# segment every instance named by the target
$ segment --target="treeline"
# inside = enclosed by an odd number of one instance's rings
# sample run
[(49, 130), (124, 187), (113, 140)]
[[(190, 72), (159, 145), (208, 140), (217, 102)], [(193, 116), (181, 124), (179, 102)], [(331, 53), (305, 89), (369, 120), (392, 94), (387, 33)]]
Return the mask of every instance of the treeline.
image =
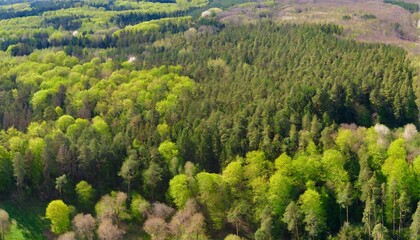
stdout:
[(180, 11), (171, 12), (167, 12), (163, 11), (160, 13), (155, 12), (151, 13), (149, 13), (141, 11), (132, 11), (127, 13), (117, 14), (118, 15), (112, 17), (110, 21), (110, 22), (114, 23), (121, 28), (123, 28), (128, 25), (133, 25), (142, 22), (164, 18), (175, 17), (185, 16), (189, 11), (190, 10), (178, 10)]
[(419, 5), (415, 3), (408, 3), (403, 1), (395, 0), (384, 0), (384, 3), (387, 3), (396, 5), (401, 7), (411, 12), (412, 13), (418, 12), (419, 10)]
[[(86, 21), (90, 22), (92, 17), (89, 12), (82, 12), (78, 14), (71, 13), (67, 14), (58, 14), (43, 17), (42, 22), (42, 29), (28, 32), (21, 36), (7, 36), (0, 40), (0, 49), (4, 51), (8, 50), (14, 56), (22, 56), (31, 54), (36, 49), (43, 49), (51, 47), (66, 47), (66, 51), (80, 57), (82, 56), (81, 51), (85, 48), (99, 48), (103, 49), (112, 48), (122, 43), (127, 42), (127, 38), (138, 38), (139, 34), (135, 35), (133, 34), (119, 38), (113, 37), (113, 31), (107, 31), (96, 36), (94, 31), (82, 31), (76, 36), (66, 31), (76, 31), (81, 28)], [(183, 9), (176, 7), (172, 9), (164, 9), (161, 11), (150, 10), (142, 11), (144, 10), (123, 11), (119, 13), (110, 15), (106, 25), (111, 26), (115, 25), (122, 29), (140, 23), (146, 23), (152, 20), (156, 20), (168, 18), (172, 18), (173, 21), (166, 22), (159, 31), (154, 31), (143, 37), (143, 39), (149, 39), (146, 41), (140, 41), (144, 44), (149, 44), (160, 37), (172, 33), (184, 31), (185, 27), (180, 26), (177, 18), (182, 18), (194, 9), (194, 7)], [(53, 27), (55, 31), (47, 30), (49, 27)]]
[(82, 2), (78, 1), (71, 0), (67, 0), (65, 1), (37, 1), (31, 2), (29, 3), (29, 7), (28, 9), (20, 10), (16, 11), (7, 9), (0, 9), (0, 20), (2, 19), (6, 19), (23, 17), (39, 15), (45, 12), (49, 11), (53, 11), (61, 9), (70, 8), (80, 6), (82, 5)]

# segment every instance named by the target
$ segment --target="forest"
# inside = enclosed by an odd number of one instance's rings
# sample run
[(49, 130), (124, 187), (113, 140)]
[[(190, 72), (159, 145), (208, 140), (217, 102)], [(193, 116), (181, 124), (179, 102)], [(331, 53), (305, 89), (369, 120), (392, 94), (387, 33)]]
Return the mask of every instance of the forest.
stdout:
[[(0, 238), (9, 240), (30, 239), (90, 240), (147, 239), (185, 239), (265, 240), (278, 239), (420, 239), (420, 155), (418, 71), (406, 49), (388, 44), (360, 42), (343, 37), (343, 27), (335, 23), (299, 24), (272, 21), (267, 15), (252, 23), (225, 23), (218, 16), (235, 4), (254, 4), (256, 8), (276, 4), (271, 2), (184, 0), (141, 1), (67, 0), (63, 1), (0, 2), (0, 181)], [(402, 1), (390, 1), (400, 6)]]

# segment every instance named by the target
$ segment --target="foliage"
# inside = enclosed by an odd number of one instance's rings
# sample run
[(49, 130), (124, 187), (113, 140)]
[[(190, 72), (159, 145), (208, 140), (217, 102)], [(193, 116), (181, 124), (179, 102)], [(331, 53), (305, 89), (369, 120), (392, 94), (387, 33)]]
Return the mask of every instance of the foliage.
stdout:
[[(420, 169), (418, 115), (414, 90), (417, 75), (403, 49), (388, 45), (362, 43), (344, 39), (342, 27), (332, 24), (279, 24), (264, 20), (255, 24), (234, 26), (217, 21), (225, 12), (210, 7), (226, 7), (247, 1), (193, 0), (130, 1), (120, 0), (53, 1), (49, 4), (35, 1), (0, 6), (0, 120), (0, 192), (2, 196), (34, 205), (40, 200), (52, 200), (59, 195), (75, 206), (68, 206), (61, 200), (53, 200), (46, 209), (46, 218), (50, 220), (52, 233), (62, 234), (59, 239), (209, 239), (274, 239), (323, 239), (329, 237), (342, 239), (403, 238), (418, 235), (418, 212), (413, 207), (419, 200)], [(6, 209), (18, 223), (11, 219), (10, 234), (42, 240), (45, 224), (31, 221), (33, 216), (22, 209), (13, 210), (9, 205)], [(277, 3), (251, 3), (262, 10)], [(369, 13), (360, 17), (367, 20), (377, 18)], [(74, 233), (69, 231), (71, 217)]]
[(419, 5), (415, 3), (411, 3), (403, 1), (395, 0), (384, 0), (384, 3), (387, 3), (396, 5), (401, 7), (411, 12), (411, 13), (418, 12), (419, 10)]
[(50, 220), (51, 222), (51, 230), (53, 233), (60, 234), (64, 233), (68, 230), (70, 226), (69, 211), (69, 207), (61, 200), (54, 200), (49, 203), (45, 213), (46, 218)]

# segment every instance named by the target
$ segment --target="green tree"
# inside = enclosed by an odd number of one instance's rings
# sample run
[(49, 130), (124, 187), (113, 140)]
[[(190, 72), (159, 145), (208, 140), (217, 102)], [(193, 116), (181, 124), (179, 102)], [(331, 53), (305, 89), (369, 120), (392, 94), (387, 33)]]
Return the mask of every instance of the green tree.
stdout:
[(228, 165), (223, 171), (222, 176), (223, 180), (230, 188), (233, 194), (236, 196), (244, 197), (246, 193), (244, 187), (245, 189), (244, 168), (243, 170), (242, 164), (239, 160), (229, 163)]
[(417, 205), (417, 208), (415, 212), (412, 216), (412, 222), (410, 228), (410, 239), (413, 240), (417, 240), (420, 235), (420, 201)]
[(229, 207), (226, 195), (226, 189), (221, 176), (217, 174), (213, 174), (204, 172), (202, 172), (198, 174), (197, 173), (196, 178), (198, 186), (198, 190), (200, 203), (204, 205), (208, 213), (213, 229), (218, 230), (222, 229), (224, 225), (225, 213)]
[(283, 218), (282, 220), (287, 224), (287, 228), (289, 232), (294, 233), (297, 239), (300, 239), (299, 230), (299, 226), (301, 223), (301, 218), (302, 218), (300, 210), (297, 204), (293, 201), (291, 201), (287, 206), (284, 213)]
[(172, 174), (175, 175), (179, 172), (179, 167), (183, 165), (179, 160), (179, 156), (178, 155), (179, 151), (175, 143), (172, 142), (168, 140), (162, 142), (159, 147), (158, 149), (159, 153), (163, 156), (166, 161), (169, 168)]
[(23, 155), (19, 152), (16, 152), (13, 159), (13, 162), (14, 176), (16, 180), (16, 185), (19, 190), (22, 190), (24, 183), (26, 172), (24, 159)]
[(83, 180), (77, 184), (75, 189), (77, 197), (77, 200), (80, 206), (85, 209), (89, 209), (93, 206), (95, 195), (95, 191), (93, 187), (87, 182)]
[(299, 203), (300, 209), (304, 217), (303, 221), (305, 224), (305, 229), (310, 237), (313, 239), (321, 233), (322, 233), (326, 226), (326, 215), (325, 211), (320, 194), (316, 191), (312, 189), (307, 189), (299, 198)]
[(268, 197), (274, 213), (278, 216), (283, 216), (284, 212), (291, 197), (292, 187), (292, 181), (287, 177), (278, 172), (276, 172), (270, 179)]
[(60, 234), (64, 233), (69, 229), (70, 225), (70, 218), (69, 213), (70, 215), (69, 207), (61, 200), (54, 200), (49, 203), (46, 210), (46, 218), (50, 220), (51, 222), (51, 231), (56, 234)]
[(145, 218), (150, 207), (150, 203), (139, 194), (135, 192), (134, 192), (133, 196), (131, 199), (130, 209), (132, 216), (136, 219), (141, 222), (143, 222)]
[(386, 227), (379, 223), (380, 224), (375, 225), (372, 232), (374, 240), (385, 240), (389, 239), (388, 233), (388, 229)]
[(145, 185), (146, 188), (150, 189), (152, 202), (155, 198), (155, 190), (158, 185), (162, 180), (162, 176), (163, 172), (162, 168), (155, 162), (151, 161), (147, 170), (143, 172), (143, 178)]
[(10, 156), (6, 149), (2, 146), (0, 146), (0, 192), (6, 191), (10, 189), (10, 188), (13, 184), (13, 167), (11, 159), (10, 161)]
[(184, 207), (188, 200), (192, 195), (188, 182), (188, 177), (184, 174), (179, 174), (172, 178), (169, 183), (169, 193), (172, 198), (178, 209), (182, 209)]
[(128, 196), (130, 196), (131, 192), (131, 183), (134, 178), (139, 174), (139, 169), (140, 163), (137, 159), (137, 154), (130, 154), (130, 155), (123, 163), (120, 170), (119, 175), (127, 182), (128, 188)]

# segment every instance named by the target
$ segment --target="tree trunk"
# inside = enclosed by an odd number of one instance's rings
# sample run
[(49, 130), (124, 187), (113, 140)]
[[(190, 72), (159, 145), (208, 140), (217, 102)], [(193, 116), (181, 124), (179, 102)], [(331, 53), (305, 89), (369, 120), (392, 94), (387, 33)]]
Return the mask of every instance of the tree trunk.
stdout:
[(395, 198), (396, 198), (394, 194), (393, 197), (393, 201), (392, 216), (392, 229), (393, 227), (392, 233), (394, 237), (395, 235), (395, 203), (396, 205), (395, 201), (396, 203)]
[(370, 240), (371, 238), (371, 230), (370, 215), (370, 211), (368, 214), (368, 234)]
[(343, 225), (342, 220), (342, 208), (340, 204), (339, 206), (339, 211), (340, 225), (341, 227)]
[(399, 210), (399, 220), (398, 235), (398, 239), (402, 238), (401, 237), (402, 220), (403, 219), (402, 216), (402, 210), (401, 205), (400, 203)]
[(130, 191), (131, 193), (131, 181), (130, 180), (126, 182), (128, 182), (128, 198), (131, 199), (131, 198), (130, 195), (131, 197)]
[(349, 206), (350, 205), (346, 204), (346, 216), (347, 224), (349, 221)]

